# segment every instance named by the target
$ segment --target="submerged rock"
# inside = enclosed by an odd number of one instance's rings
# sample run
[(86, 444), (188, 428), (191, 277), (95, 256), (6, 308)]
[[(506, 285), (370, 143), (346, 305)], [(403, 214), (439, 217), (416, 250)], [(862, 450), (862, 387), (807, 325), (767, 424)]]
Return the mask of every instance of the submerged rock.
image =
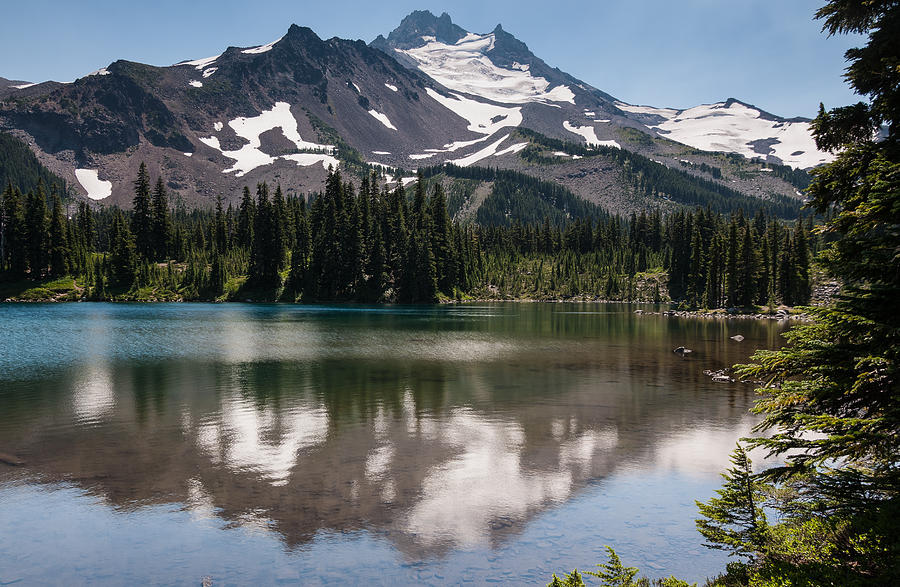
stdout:
[(24, 462), (13, 455), (8, 454), (0, 452), (0, 462), (12, 466), (20, 466), (25, 464)]

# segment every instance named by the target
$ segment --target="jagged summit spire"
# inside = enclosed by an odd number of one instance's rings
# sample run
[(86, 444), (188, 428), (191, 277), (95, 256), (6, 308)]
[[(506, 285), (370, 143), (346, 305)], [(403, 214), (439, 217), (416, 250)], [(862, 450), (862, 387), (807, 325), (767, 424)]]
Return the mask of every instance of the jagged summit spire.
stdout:
[(395, 47), (406, 48), (421, 42), (422, 36), (433, 36), (438, 40), (452, 45), (469, 33), (465, 30), (453, 23), (449, 14), (444, 12), (438, 17), (426, 9), (412, 12), (402, 20), (399, 26), (387, 36), (387, 41)]

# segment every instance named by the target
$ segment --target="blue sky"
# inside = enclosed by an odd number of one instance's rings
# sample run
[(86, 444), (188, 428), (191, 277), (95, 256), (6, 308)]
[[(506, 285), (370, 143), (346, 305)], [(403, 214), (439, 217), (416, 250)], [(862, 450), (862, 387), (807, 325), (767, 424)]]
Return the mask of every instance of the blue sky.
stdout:
[(860, 38), (825, 37), (811, 15), (826, 0), (775, 2), (767, 0), (596, 0), (592, 1), (544, 0), (539, 2), (509, 0), (437, 2), (429, 0), (384, 0), (377, 2), (282, 0), (153, 0), (145, 3), (114, 0), (28, 0), (3, 7), (3, 33), (0, 37), (0, 76), (12, 79), (69, 81), (122, 58), (161, 66), (220, 53), (227, 45), (248, 46), (263, 44), (281, 36), (292, 22), (312, 28), (323, 38), (335, 36), (370, 41), (380, 33), (388, 34), (413, 9), (429, 9), (437, 15), (446, 10), (457, 24), (473, 32), (490, 32), (498, 22), (549, 63), (629, 103), (674, 107), (686, 107), (735, 97), (782, 116), (813, 116), (821, 100), (830, 108), (858, 101), (842, 80), (845, 49), (863, 42)]

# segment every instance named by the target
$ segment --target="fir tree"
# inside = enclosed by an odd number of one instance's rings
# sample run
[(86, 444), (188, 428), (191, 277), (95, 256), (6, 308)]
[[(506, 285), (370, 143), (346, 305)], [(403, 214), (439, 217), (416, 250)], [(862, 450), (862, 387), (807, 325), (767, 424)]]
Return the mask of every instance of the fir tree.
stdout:
[(54, 193), (52, 198), (53, 202), (53, 206), (49, 230), (50, 258), (50, 270), (49, 274), (54, 277), (60, 277), (66, 275), (69, 271), (70, 264), (69, 262), (70, 252), (66, 227), (67, 222), (64, 214), (61, 201), (58, 195)]
[(151, 211), (152, 256), (148, 258), (159, 259), (168, 259), (172, 236), (172, 225), (168, 203), (168, 194), (161, 175), (158, 179), (152, 195)]
[(135, 238), (138, 254), (148, 259), (152, 258), (154, 253), (153, 226), (150, 179), (145, 163), (141, 162), (137, 178), (134, 184), (134, 190), (132, 220), (132, 227), (131, 231)]
[(763, 509), (765, 486), (754, 478), (751, 461), (744, 448), (738, 444), (731, 456), (732, 466), (722, 476), (725, 481), (721, 489), (717, 490), (718, 497), (711, 498), (708, 503), (696, 502), (702, 517), (696, 521), (697, 528), (707, 541), (705, 545), (711, 548), (729, 551), (730, 555), (752, 558), (764, 548), (768, 526)]

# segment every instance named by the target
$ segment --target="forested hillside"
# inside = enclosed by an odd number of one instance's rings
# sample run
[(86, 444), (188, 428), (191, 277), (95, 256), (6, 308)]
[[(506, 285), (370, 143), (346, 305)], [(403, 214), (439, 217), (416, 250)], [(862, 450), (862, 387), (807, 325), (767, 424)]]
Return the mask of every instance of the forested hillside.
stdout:
[(36, 190), (39, 183), (42, 182), (52, 190), (64, 195), (67, 193), (65, 181), (51, 172), (39, 162), (27, 145), (17, 138), (9, 134), (0, 132), (0, 186), (6, 187), (11, 186), (23, 192)]
[[(5, 190), (2, 203), (2, 267), (8, 297), (92, 299), (183, 300), (237, 299), (302, 301), (430, 302), (442, 299), (492, 298), (650, 300), (677, 300), (691, 307), (740, 307), (804, 303), (810, 296), (809, 258), (819, 241), (810, 235), (810, 220), (787, 224), (762, 209), (749, 216), (740, 211), (726, 217), (708, 208), (665, 215), (657, 208), (622, 219), (576, 197), (561, 187), (505, 170), (448, 167), (425, 170), (407, 191), (397, 181), (392, 188), (373, 172), (357, 185), (331, 170), (324, 191), (304, 197), (284, 196), (281, 186), (257, 185), (255, 195), (245, 187), (239, 206), (224, 206), (220, 198), (215, 211), (171, 209), (164, 177), (152, 181), (144, 165), (136, 178), (132, 210), (94, 209), (82, 201), (73, 217), (66, 217), (58, 194), (48, 196), (42, 184), (24, 195), (15, 188)], [(452, 222), (440, 176), (492, 181), (492, 191), (478, 212), (479, 224)]]

